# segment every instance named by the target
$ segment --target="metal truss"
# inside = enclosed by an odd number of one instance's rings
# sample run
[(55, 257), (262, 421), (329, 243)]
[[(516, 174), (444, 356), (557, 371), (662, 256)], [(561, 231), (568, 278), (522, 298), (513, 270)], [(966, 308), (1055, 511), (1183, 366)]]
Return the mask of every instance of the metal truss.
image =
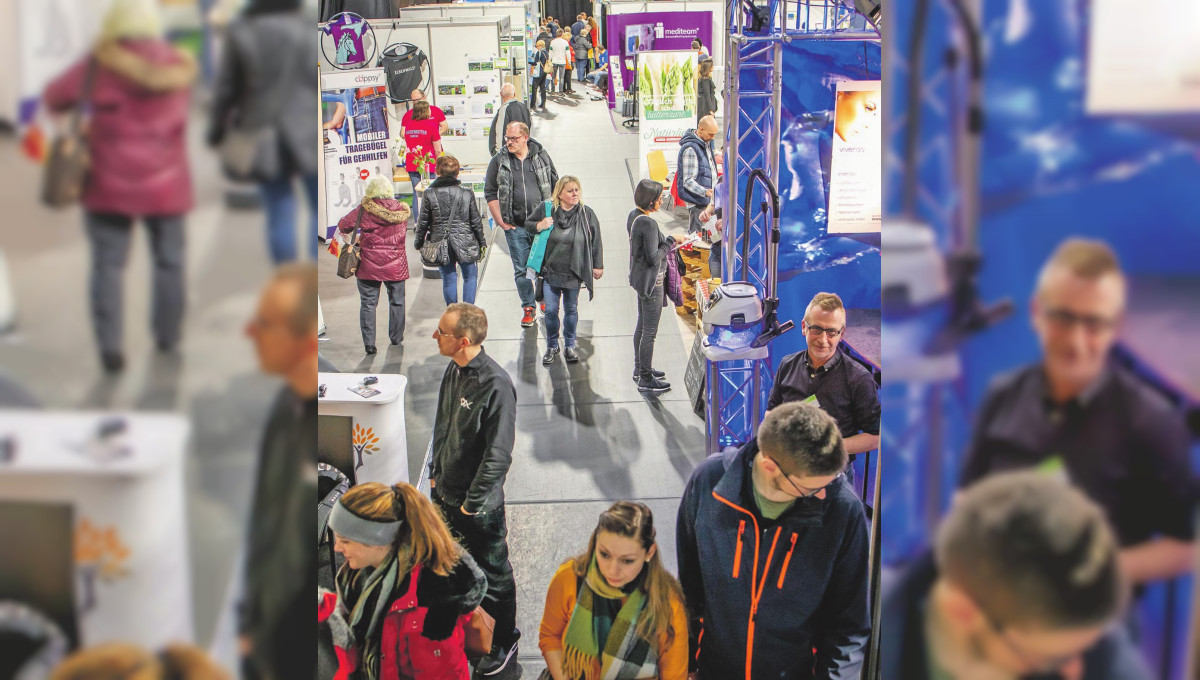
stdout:
[[(776, 186), (779, 178), (783, 74), (782, 61), (784, 45), (793, 40), (857, 40), (878, 38), (877, 34), (852, 30), (853, 18), (861, 16), (834, 0), (768, 0), (767, 4), (757, 6), (767, 13), (767, 23), (754, 32), (747, 25), (747, 0), (726, 0), (726, 25), (731, 32), (725, 43), (726, 126), (724, 152), (726, 172), (722, 273), (722, 281), (741, 279), (742, 251), (735, 246), (744, 237), (751, 241), (746, 278), (762, 293), (766, 293), (769, 211), (752, 208), (748, 227), (744, 229), (743, 187), (751, 170), (763, 169)], [(708, 443), (709, 452), (748, 441), (756, 433), (774, 377), (770, 344), (761, 358), (710, 362), (707, 375)]]

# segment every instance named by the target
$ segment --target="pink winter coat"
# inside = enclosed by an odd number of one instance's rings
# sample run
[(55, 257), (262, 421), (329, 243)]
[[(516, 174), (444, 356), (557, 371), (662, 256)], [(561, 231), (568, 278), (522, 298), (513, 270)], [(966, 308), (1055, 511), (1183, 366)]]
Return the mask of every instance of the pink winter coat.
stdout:
[(361, 245), (361, 262), (356, 274), (358, 279), (391, 282), (408, 280), (409, 274), (405, 245), (406, 225), (411, 211), (406, 204), (391, 198), (373, 198), (365, 197), (358, 208), (353, 209), (338, 222), (338, 229), (344, 234), (350, 234), (354, 231), (359, 212), (363, 213), (359, 225), (362, 230)]
[(91, 167), (82, 202), (87, 211), (132, 216), (176, 216), (188, 212), (194, 204), (186, 147), (185, 132), (191, 85), (197, 71), (195, 60), (163, 40), (139, 39), (102, 44), (47, 86), (43, 99), (51, 111), (61, 112), (78, 106), (89, 61), (96, 64), (90, 99), (90, 119), (87, 125)]

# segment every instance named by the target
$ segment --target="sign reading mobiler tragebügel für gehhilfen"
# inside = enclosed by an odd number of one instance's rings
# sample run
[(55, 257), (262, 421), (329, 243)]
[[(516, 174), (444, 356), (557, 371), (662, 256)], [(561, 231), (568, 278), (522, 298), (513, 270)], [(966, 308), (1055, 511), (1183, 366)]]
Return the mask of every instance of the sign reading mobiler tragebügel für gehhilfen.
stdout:
[(322, 74), (322, 140), (325, 188), (325, 218), (320, 228), (325, 239), (331, 238), (339, 220), (360, 204), (370, 180), (376, 177), (393, 178), (392, 148), (388, 110), (389, 101), (386, 90), (386, 72), (382, 69), (363, 69)]
[(649, 177), (647, 155), (661, 149), (665, 158), (669, 174), (675, 171), (679, 140), (688, 129), (696, 126), (696, 88), (697, 54), (692, 51), (658, 51), (639, 53), (637, 63), (640, 145), (640, 177)]

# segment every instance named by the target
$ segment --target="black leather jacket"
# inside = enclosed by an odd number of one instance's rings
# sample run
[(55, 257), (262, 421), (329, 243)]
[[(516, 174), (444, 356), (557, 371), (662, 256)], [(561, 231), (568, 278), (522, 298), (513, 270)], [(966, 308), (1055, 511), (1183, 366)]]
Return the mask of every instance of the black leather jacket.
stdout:
[(414, 246), (419, 251), (427, 239), (435, 242), (447, 238), (456, 262), (466, 264), (477, 262), (486, 243), (483, 230), (481, 216), (472, 190), (462, 186), (458, 179), (438, 177), (425, 192), (416, 226)]

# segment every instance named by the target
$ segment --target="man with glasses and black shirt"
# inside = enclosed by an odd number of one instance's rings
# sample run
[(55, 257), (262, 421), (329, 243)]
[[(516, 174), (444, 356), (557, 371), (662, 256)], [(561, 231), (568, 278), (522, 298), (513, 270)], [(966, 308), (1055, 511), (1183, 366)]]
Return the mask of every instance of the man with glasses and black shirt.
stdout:
[(1189, 436), (1182, 414), (1144, 381), (1108, 360), (1125, 304), (1127, 286), (1114, 253), (1102, 242), (1073, 238), (1062, 243), (1042, 268), (1031, 304), (1032, 322), (1042, 349), (1043, 361), (995, 380), (983, 399), (965, 461), (961, 484), (964, 488), (998, 471), (1036, 467), (1065, 477), (1104, 509), (1120, 543), (1122, 568), (1131, 582), (1139, 585), (1188, 573), (1193, 563), (1193, 475), (1189, 459)]
[(682, 498), (677, 521), (677, 550), (680, 580), (691, 617), (692, 660), (701, 680), (814, 679), (858, 679), (870, 630), (868, 603), (868, 529), (862, 505), (843, 478), (848, 456), (834, 419), (813, 405), (793, 402), (767, 412), (755, 439), (739, 449), (730, 448), (703, 461), (691, 475)]
[[(846, 326), (846, 313), (839, 295), (820, 291), (814, 296), (807, 307), (801, 327), (807, 342), (807, 349), (784, 358), (777, 371), (774, 385), (768, 397), (767, 410), (787, 402), (807, 400), (814, 397), (817, 405), (833, 417), (843, 438), (850, 462), (854, 461), (855, 455), (877, 449), (880, 442), (880, 404), (874, 379), (866, 367), (842, 353), (838, 348)], [(853, 487), (853, 468), (847, 467), (850, 482)]]
[(885, 573), (882, 597), (881, 649), (884, 680), (1010, 680), (1016, 678), (1062, 678), (1070, 680), (1141, 680), (1152, 677), (1120, 622), (1128, 597), (1116, 540), (1100, 508), (1060, 479), (1027, 471), (998, 474), (968, 489), (957, 498), (938, 533), (934, 550), (891, 581)]

